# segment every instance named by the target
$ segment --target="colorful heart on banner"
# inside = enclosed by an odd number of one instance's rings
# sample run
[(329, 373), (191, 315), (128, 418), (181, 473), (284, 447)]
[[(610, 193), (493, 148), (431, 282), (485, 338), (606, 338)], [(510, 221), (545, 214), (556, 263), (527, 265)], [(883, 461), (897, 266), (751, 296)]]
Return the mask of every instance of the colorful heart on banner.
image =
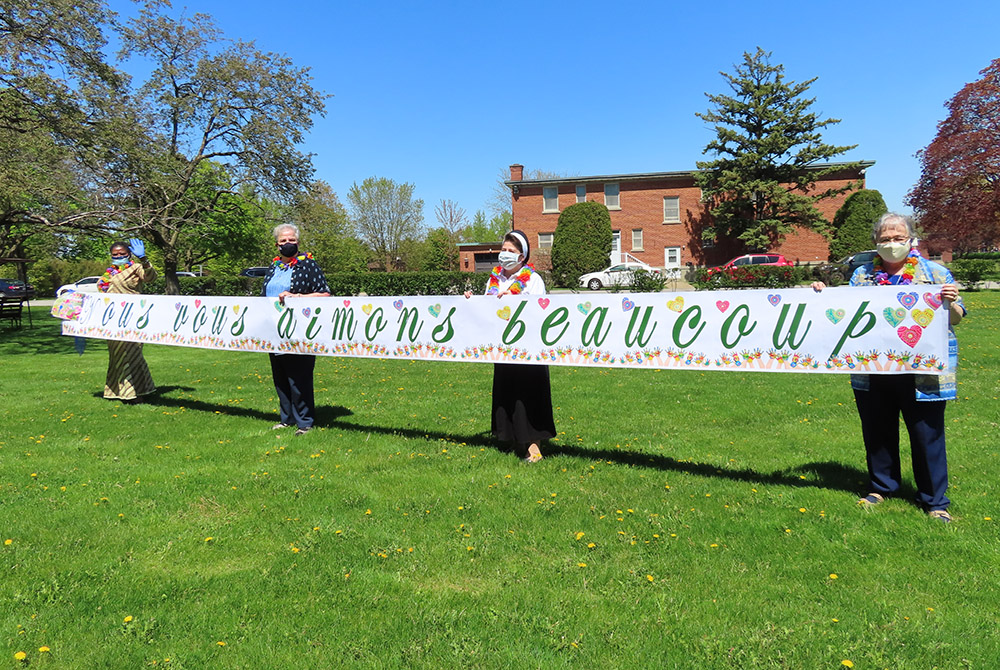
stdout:
[(120, 305), (121, 307), (125, 307), (127, 303), (127, 301), (121, 301)]
[(907, 309), (914, 307), (918, 299), (918, 294), (914, 292), (907, 293), (905, 292), (901, 292), (897, 294), (898, 301)]
[(441, 311), (441, 304), (436, 304), (428, 307), (429, 313), (435, 318), (439, 316)]
[(511, 310), (509, 306), (506, 306), (501, 309), (497, 311), (497, 315), (502, 319), (506, 321), (509, 320), (511, 314)]
[(893, 327), (897, 326), (905, 320), (906, 315), (906, 311), (902, 308), (893, 309), (887, 306), (883, 311), (883, 316)]
[(938, 309), (941, 305), (943, 301), (942, 297), (940, 293), (934, 294), (928, 292), (923, 294), (923, 298), (926, 304), (933, 310)]
[(897, 330), (897, 334), (904, 344), (912, 348), (918, 343), (921, 337), (922, 331), (921, 327), (918, 325), (910, 327), (900, 326)]
[(349, 307), (351, 303), (351, 301), (349, 300), (344, 300), (343, 303), (345, 307)]
[(401, 310), (403, 306), (403, 301), (401, 300), (397, 300), (393, 302), (393, 307), (398, 310)]
[(147, 301), (145, 299), (141, 299), (143, 300), (140, 300), (140, 307), (145, 307)]
[(832, 309), (827, 309), (825, 313), (827, 317), (833, 324), (837, 324), (841, 320), (843, 319), (846, 313), (844, 309), (839, 309), (835, 310), (831, 308)]
[(577, 305), (579, 311), (584, 314), (588, 314), (592, 306), (592, 303), (588, 301), (588, 302)]
[(180, 304), (182, 303), (178, 302), (176, 303), (175, 304), (175, 310), (180, 310), (182, 305)]
[(623, 312), (629, 311), (635, 307), (635, 303), (626, 297), (622, 301), (622, 306)]
[(924, 328), (926, 328), (934, 320), (934, 312), (930, 309), (913, 309), (911, 314), (915, 322)]
[(110, 303), (110, 298), (106, 297), (104, 297), (103, 300), (106, 305)]
[(767, 298), (769, 302), (772, 306), (777, 306), (781, 301), (781, 296), (778, 294), (769, 294)]
[(728, 309), (730, 305), (730, 301), (723, 301), (721, 300), (716, 302), (716, 305), (720, 312), (725, 313)]
[(371, 304), (366, 304), (362, 306), (362, 310), (366, 315), (370, 315), (373, 309), (373, 305)]
[(549, 306), (550, 302), (551, 301), (547, 298), (539, 298), (538, 301), (539, 306), (544, 310), (545, 309)]
[(235, 303), (232, 307), (234, 314), (238, 314), (240, 309), (240, 305), (236, 304)]
[(279, 312), (283, 310), (283, 307), (280, 301), (276, 300), (273, 303), (274, 308)]
[(311, 313), (311, 309), (309, 308), (304, 308), (301, 310), (303, 315), (305, 318), (309, 318), (309, 317)]
[(684, 299), (682, 296), (678, 296), (678, 297), (674, 299), (667, 302), (666, 305), (669, 310), (679, 313), (683, 311), (684, 305)]
[(200, 307), (201, 305), (201, 301), (200, 299), (196, 299), (195, 301), (195, 305), (196, 309)]
[(213, 306), (211, 311), (212, 311), (213, 314), (217, 314), (220, 308), (219, 306)]

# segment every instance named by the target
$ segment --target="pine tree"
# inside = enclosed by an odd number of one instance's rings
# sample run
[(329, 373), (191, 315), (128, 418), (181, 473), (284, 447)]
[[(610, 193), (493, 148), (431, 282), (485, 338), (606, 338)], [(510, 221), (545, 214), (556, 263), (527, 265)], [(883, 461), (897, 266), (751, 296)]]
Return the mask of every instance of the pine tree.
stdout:
[(880, 192), (876, 190), (861, 190), (850, 195), (836, 213), (833, 222), (836, 231), (830, 246), (830, 259), (835, 260), (873, 247), (872, 234), (873, 225), (888, 209)]
[(816, 78), (801, 83), (785, 82), (783, 65), (771, 65), (771, 53), (758, 48), (755, 53), (744, 53), (743, 62), (734, 68), (734, 74), (721, 73), (734, 95), (706, 95), (714, 108), (696, 115), (713, 126), (717, 137), (707, 145), (703, 153), (717, 155), (715, 160), (698, 162), (697, 180), (711, 216), (701, 235), (705, 241), (733, 238), (740, 240), (748, 251), (763, 251), (772, 247), (797, 226), (827, 233), (828, 224), (814, 205), (815, 201), (842, 193), (851, 187), (814, 192), (815, 182), (824, 176), (848, 167), (843, 164), (823, 167), (822, 163), (855, 147), (827, 145), (822, 142), (820, 130), (840, 120), (831, 118), (823, 120), (809, 110), (816, 99), (803, 97)]

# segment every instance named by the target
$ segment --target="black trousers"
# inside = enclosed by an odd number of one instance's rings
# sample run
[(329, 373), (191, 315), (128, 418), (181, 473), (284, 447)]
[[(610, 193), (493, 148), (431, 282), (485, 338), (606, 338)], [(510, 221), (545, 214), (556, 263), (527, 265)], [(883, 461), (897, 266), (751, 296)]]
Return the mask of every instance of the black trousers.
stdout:
[(313, 375), (315, 364), (315, 356), (311, 355), (288, 354), (284, 355), (269, 354), (273, 380), (279, 400), (280, 421), (285, 424), (298, 426), (300, 428), (312, 428), (315, 417)]

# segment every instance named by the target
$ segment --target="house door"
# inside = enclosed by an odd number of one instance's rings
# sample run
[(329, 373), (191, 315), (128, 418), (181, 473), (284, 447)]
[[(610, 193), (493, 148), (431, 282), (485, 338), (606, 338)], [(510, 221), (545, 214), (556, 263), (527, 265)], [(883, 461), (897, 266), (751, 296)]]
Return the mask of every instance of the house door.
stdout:
[(611, 265), (617, 264), (622, 262), (621, 251), (621, 231), (613, 231), (613, 235), (611, 251), (609, 259)]
[(681, 265), (681, 247), (665, 247), (664, 265), (665, 269), (679, 268)]

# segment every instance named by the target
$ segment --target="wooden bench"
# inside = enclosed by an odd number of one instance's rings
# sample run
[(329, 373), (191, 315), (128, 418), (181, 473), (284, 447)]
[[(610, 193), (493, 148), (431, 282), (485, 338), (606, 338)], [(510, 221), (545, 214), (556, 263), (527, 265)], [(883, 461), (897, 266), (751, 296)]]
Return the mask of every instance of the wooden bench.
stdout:
[(20, 328), (22, 324), (22, 312), (24, 300), (19, 298), (10, 298), (2, 297), (0, 300), (0, 322), (6, 320), (11, 321), (16, 328)]

